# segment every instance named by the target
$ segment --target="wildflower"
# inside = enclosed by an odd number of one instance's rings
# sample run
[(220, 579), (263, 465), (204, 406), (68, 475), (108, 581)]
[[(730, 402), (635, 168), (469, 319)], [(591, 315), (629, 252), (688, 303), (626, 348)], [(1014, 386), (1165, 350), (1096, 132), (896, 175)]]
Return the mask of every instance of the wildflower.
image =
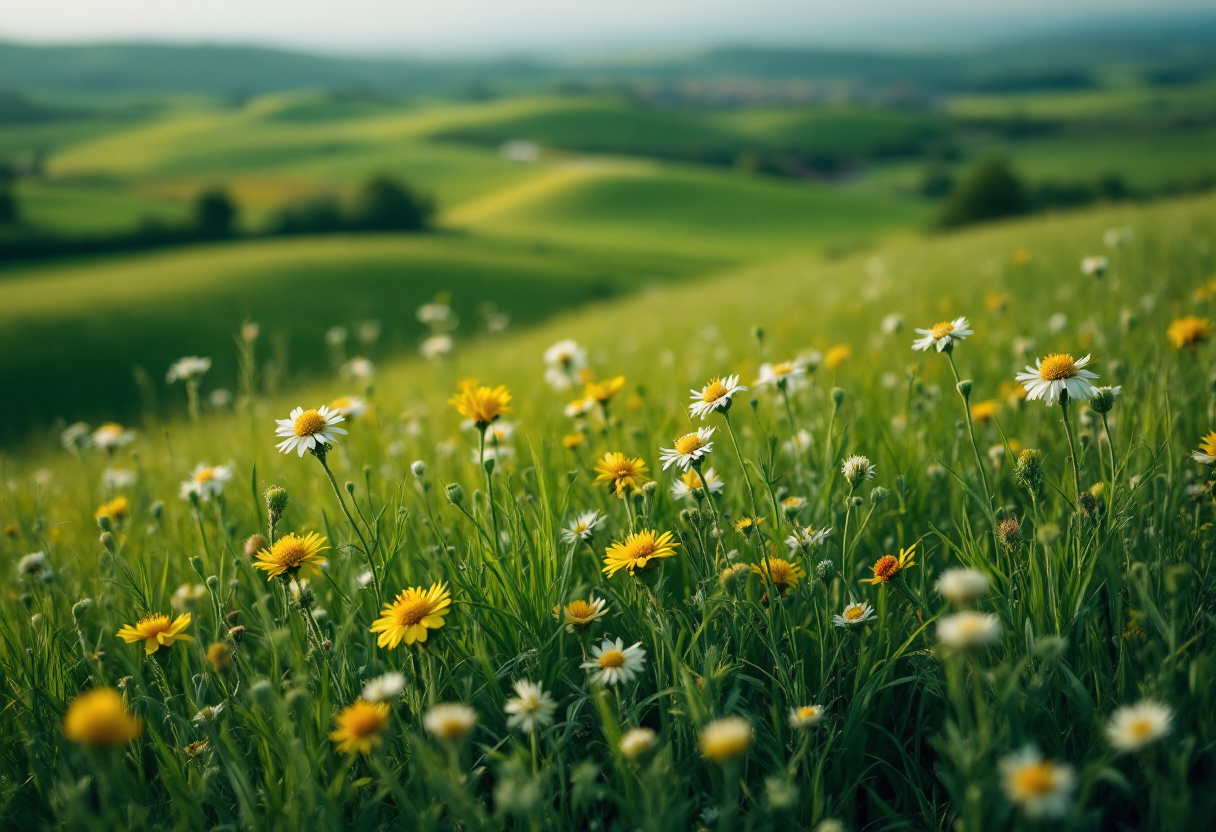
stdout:
[(629, 458), (619, 452), (609, 452), (596, 465), (597, 483), (608, 483), (609, 492), (623, 498), (633, 491), (640, 489), (650, 479), (646, 475), (649, 470), (641, 458)]
[(91, 444), (104, 450), (111, 451), (129, 444), (135, 440), (135, 433), (116, 423), (106, 423), (97, 428), (91, 436)]
[(478, 720), (477, 712), (469, 706), (459, 703), (439, 703), (426, 712), (423, 718), (423, 726), (429, 734), (445, 741), (456, 741), (462, 739), (475, 727)]
[(627, 648), (619, 637), (614, 641), (606, 637), (602, 643), (591, 647), (592, 658), (582, 663), (579, 667), (593, 671), (590, 678), (592, 684), (609, 686), (632, 681), (644, 667), (646, 651), (642, 648), (639, 642)]
[(374, 377), (376, 370), (375, 365), (368, 358), (357, 356), (352, 358), (341, 367), (340, 373), (343, 378), (359, 380), (368, 380)]
[(327, 538), (321, 537), (315, 532), (310, 532), (304, 537), (291, 533), (282, 536), (269, 548), (258, 552), (253, 566), (268, 573), (268, 580), (285, 573), (295, 574), (298, 569), (305, 566), (316, 569), (321, 567), (327, 562), (319, 553), (329, 548), (326, 544)]
[(808, 431), (804, 429), (800, 429), (797, 433), (783, 443), (783, 450), (791, 456), (800, 456), (813, 447), (813, 435)]
[[(1041, 452), (1036, 449), (1025, 449), (1020, 452), (1014, 473), (1015, 479), (1019, 485), (1035, 494), (1041, 489), (1044, 475)], [(1216, 451), (1216, 432), (1212, 434), (1213, 444), (1213, 450)]]
[(1053, 333), (1060, 333), (1066, 328), (1068, 321), (1067, 315), (1061, 311), (1050, 316), (1048, 320), (1048, 328)]
[(586, 415), (592, 411), (596, 404), (596, 400), (586, 397), (581, 397), (568, 403), (565, 407), (563, 413), (570, 418), (578, 418)]
[(1089, 256), (1082, 259), (1080, 268), (1083, 275), (1089, 277), (1100, 278), (1104, 276), (1109, 268), (1109, 260), (1103, 256)]
[(876, 471), (876, 467), (867, 457), (860, 455), (854, 455), (849, 457), (843, 462), (841, 471), (846, 481), (852, 488), (856, 488), (865, 480), (874, 478)]
[(801, 550), (809, 553), (818, 549), (826, 539), (833, 532), (833, 528), (822, 528), (815, 530), (811, 525), (803, 526), (795, 521), (790, 535), (786, 539), (787, 546), (792, 550)]
[(849, 628), (861, 625), (875, 617), (875, 612), (871, 605), (867, 604), (854, 602), (846, 606), (841, 614), (834, 615), (832, 620), (834, 625), (841, 628)]
[(484, 386), (465, 386), (447, 402), (467, 419), (471, 420), (479, 430), (483, 430), (490, 424), (513, 409), (508, 406), (513, 397), (505, 386), (501, 385), (495, 388)]
[(1209, 319), (1189, 315), (1174, 320), (1167, 329), (1167, 337), (1176, 349), (1186, 348), (1195, 353), (1200, 344), (1208, 340), (1212, 336), (1213, 322)]
[(625, 385), (625, 376), (619, 376), (600, 382), (586, 382), (584, 390), (584, 399), (597, 403), (604, 407)]
[(642, 530), (628, 536), (624, 541), (615, 542), (606, 549), (605, 565), (602, 570), (609, 578), (624, 569), (632, 575), (638, 570), (645, 570), (652, 567), (655, 560), (675, 556), (675, 550), (680, 544), (674, 541), (672, 533), (668, 531), (660, 533), (652, 530)]
[(722, 378), (718, 377), (714, 378), (700, 390), (690, 390), (692, 401), (689, 410), (691, 416), (698, 416), (703, 419), (716, 410), (727, 411), (731, 405), (734, 396), (740, 392), (748, 391), (747, 387), (740, 385), (738, 374)]
[(48, 567), (46, 555), (41, 551), (25, 554), (19, 561), (17, 566), (17, 570), (20, 575), (24, 577), (36, 577), (42, 574)]
[(964, 649), (995, 643), (1001, 636), (1002, 628), (999, 616), (971, 611), (964, 611), (939, 619), (937, 626), (937, 636), (940, 642), (949, 647)]
[(374, 703), (385, 702), (390, 702), (399, 698), (403, 693), (405, 686), (405, 678), (403, 674), (398, 672), (388, 672), (367, 682), (364, 688), (362, 696), (364, 700)]
[(78, 422), (70, 425), (61, 432), (60, 437), (61, 444), (65, 449), (75, 452), (91, 445), (91, 429), (87, 423)]
[(741, 716), (729, 716), (709, 723), (700, 732), (699, 747), (703, 756), (714, 762), (723, 763), (741, 756), (747, 752), (752, 741), (753, 731), (751, 724)]
[(204, 501), (221, 495), (225, 485), (233, 476), (232, 465), (211, 466), (201, 462), (193, 471), (189, 479), (181, 483), (180, 492), (182, 499), (189, 499), (192, 495)]
[(366, 399), (359, 396), (341, 396), (330, 403), (329, 408), (330, 410), (338, 413), (348, 419), (356, 419), (361, 417), (367, 413), (369, 409), (369, 404)]
[(162, 646), (169, 647), (177, 641), (192, 641), (193, 637), (183, 632), (191, 623), (192, 614), (187, 611), (171, 622), (167, 616), (157, 613), (146, 616), (132, 626), (123, 626), (116, 635), (129, 644), (143, 641), (145, 646), (145, 655), (152, 655)]
[(296, 450), (301, 458), (306, 452), (316, 453), (318, 445), (331, 445), (336, 443), (335, 434), (347, 434), (346, 430), (335, 426), (346, 418), (325, 406), (305, 411), (301, 406), (292, 410), (287, 419), (277, 420), (276, 436), (287, 437), (275, 447), (280, 451), (286, 453)]
[(516, 695), (505, 703), (504, 710), (510, 716), (507, 723), (509, 729), (520, 729), (527, 734), (553, 723), (553, 714), (557, 706), (551, 695), (539, 684), (526, 680), (517, 680), (514, 684)]
[(805, 375), (805, 368), (797, 362), (788, 361), (775, 363), (765, 363), (761, 365), (758, 378), (754, 385), (761, 387), (773, 386), (779, 389), (793, 391), (797, 390), (799, 382)]
[(890, 313), (883, 318), (880, 325), (881, 333), (888, 335), (895, 334), (903, 328), (905, 321), (904, 316), (898, 313)]
[(84, 692), (71, 701), (64, 715), (63, 724), (63, 735), (71, 742), (92, 747), (124, 745), (143, 734), (143, 723), (129, 714), (119, 693), (111, 688), (99, 688)]
[(129, 499), (124, 496), (119, 496), (100, 506), (95, 513), (95, 519), (100, 520), (105, 517), (114, 525), (119, 525), (129, 516), (131, 507)]
[(182, 583), (174, 592), (171, 598), (171, 605), (176, 609), (192, 609), (207, 596), (207, 588), (202, 584), (196, 584)]
[(821, 721), (825, 715), (825, 709), (817, 705), (809, 705), (790, 709), (789, 722), (791, 728), (805, 730), (813, 727)]
[(129, 487), (135, 484), (137, 479), (137, 475), (135, 471), (128, 469), (120, 469), (111, 467), (107, 467), (103, 473), (103, 483), (107, 489), (116, 490)]
[(172, 364), (166, 375), (166, 382), (170, 384), (180, 381), (189, 381), (199, 378), (210, 370), (212, 363), (211, 358), (194, 356), (187, 356)]
[(580, 432), (563, 436), (562, 441), (562, 446), (568, 450), (574, 450), (583, 444), (587, 438), (585, 433)]
[(851, 346), (846, 345), (837, 345), (830, 348), (825, 355), (823, 362), (825, 367), (831, 370), (836, 370), (849, 360), (852, 354)]
[(807, 505), (807, 499), (799, 495), (792, 495), (784, 498), (780, 502), (780, 506), (787, 517), (792, 515), (803, 508)]
[(1108, 247), (1115, 248), (1120, 248), (1125, 246), (1132, 241), (1134, 234), (1133, 229), (1129, 227), (1113, 227), (1106, 230), (1103, 235), (1103, 241)]
[(667, 470), (672, 464), (676, 464), (681, 470), (686, 471), (692, 466), (699, 465), (703, 457), (712, 451), (712, 443), (711, 438), (715, 429), (711, 427), (703, 427), (674, 440), (674, 448), (661, 448), (660, 460), (663, 464), (663, 469)]
[(702, 490), (711, 493), (720, 493), (725, 485), (715, 472), (714, 468), (710, 467), (700, 472), (694, 469), (689, 469), (672, 485), (671, 492), (673, 498), (678, 500), (696, 496), (693, 491)]
[(873, 585), (888, 583), (904, 570), (916, 564), (913, 560), (915, 544), (911, 546), (906, 549), (901, 548), (898, 557), (891, 555), (885, 555), (879, 558), (872, 568), (873, 578), (862, 580)]
[(1112, 715), (1106, 730), (1108, 740), (1112, 747), (1123, 753), (1137, 751), (1167, 735), (1171, 729), (1172, 717), (1171, 709), (1163, 704), (1149, 700), (1144, 701), (1117, 709)]
[(187, 744), (183, 749), (189, 757), (196, 757), (210, 750), (209, 742), (205, 740), (197, 740)]
[(1076, 785), (1075, 774), (1071, 766), (1043, 759), (1039, 751), (1030, 745), (1005, 757), (999, 763), (1005, 792), (1011, 802), (1021, 807), (1027, 816), (1033, 819), (1060, 818), (1067, 814), (1071, 806), (1071, 795)]
[(588, 541), (593, 537), (596, 530), (606, 517), (594, 509), (580, 514), (572, 520), (562, 535), (563, 543), (572, 544), (578, 541)]
[(372, 703), (362, 700), (358, 700), (335, 715), (335, 721), (338, 727), (329, 733), (329, 739), (335, 744), (338, 751), (348, 756), (369, 754), (382, 743), (382, 734), (389, 724), (390, 706), (386, 702)]
[(1019, 519), (1014, 515), (1009, 515), (998, 522), (996, 529), (996, 536), (998, 543), (1009, 553), (1013, 553), (1022, 543), (1022, 529)]
[(991, 420), (997, 413), (1001, 406), (999, 401), (990, 399), (977, 402), (970, 406), (970, 414), (973, 421), (979, 424), (984, 424)]
[(574, 376), (586, 365), (586, 352), (575, 340), (565, 339), (550, 346), (543, 354), (543, 359), (546, 365), (545, 380), (556, 390), (560, 391), (571, 388)]
[(784, 594), (791, 588), (796, 587), (799, 581), (805, 577), (805, 571), (798, 564), (774, 557), (768, 557), (761, 560), (760, 565), (752, 564), (751, 569), (754, 574), (760, 575), (772, 581), (777, 590)]
[(623, 734), (619, 741), (619, 748), (622, 754), (627, 760), (635, 761), (653, 748), (657, 740), (656, 732), (648, 728), (640, 727), (631, 729)]
[(416, 311), (417, 320), (422, 323), (430, 324), (443, 323), (449, 320), (452, 314), (452, 309), (448, 304), (437, 302), (421, 304)]
[(942, 572), (936, 584), (936, 590), (941, 596), (954, 603), (959, 604), (969, 603), (983, 596), (988, 592), (990, 584), (989, 578), (983, 573), (971, 568), (952, 568)]
[(737, 563), (726, 566), (720, 575), (719, 582), (721, 587), (728, 592), (734, 592), (741, 588), (744, 584), (747, 578), (751, 573), (751, 568), (749, 564), (743, 563)]
[(441, 358), (451, 353), (454, 347), (454, 340), (450, 335), (444, 334), (437, 334), (426, 338), (422, 341), (419, 347), (419, 352), (423, 357), (431, 360)]
[(1070, 354), (1053, 353), (1042, 359), (1037, 360), (1034, 368), (1027, 366), (1026, 371), (1018, 373), (1015, 377), (1025, 386), (1028, 400), (1043, 399), (1048, 406), (1054, 405), (1057, 400), (1063, 400), (1065, 396), (1070, 399), (1088, 399), (1095, 389), (1089, 380), (1099, 378), (1093, 372), (1083, 369), (1090, 361), (1089, 354), (1075, 362)]
[(1192, 453), (1193, 459), (1203, 464), (1209, 465), (1216, 464), (1216, 431), (1212, 431), (1200, 440), (1200, 448)]
[(930, 329), (916, 328), (915, 332), (923, 336), (912, 344), (913, 350), (926, 351), (933, 347), (939, 352), (952, 350), (955, 342), (960, 342), (973, 333), (966, 317), (960, 317), (953, 320), (936, 324)]
[(757, 529), (764, 521), (765, 517), (753, 517), (745, 516), (734, 523), (736, 532), (746, 535)]
[(208, 646), (204, 657), (216, 672), (227, 670), (234, 666), (234, 662), (231, 648), (226, 644), (222, 642), (214, 642)]
[(563, 608), (559, 606), (554, 608), (554, 617), (564, 622), (567, 633), (573, 633), (578, 629), (583, 629), (607, 614), (606, 601), (602, 598), (592, 598), (590, 602), (579, 599), (572, 601)]
[(377, 642), (380, 647), (396, 648), (403, 640), (406, 644), (426, 643), (429, 629), (437, 629), (444, 626), (444, 617), (450, 613), (451, 597), (446, 585), (435, 583), (427, 591), (420, 587), (404, 589), (392, 603), (384, 605), (381, 617), (374, 622), (369, 631), (380, 634)]

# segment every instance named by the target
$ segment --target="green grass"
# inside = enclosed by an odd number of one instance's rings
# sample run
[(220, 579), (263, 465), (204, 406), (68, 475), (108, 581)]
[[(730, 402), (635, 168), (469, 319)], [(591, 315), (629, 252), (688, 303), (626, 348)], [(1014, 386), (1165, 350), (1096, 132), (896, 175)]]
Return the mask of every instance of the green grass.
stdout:
[[(30, 569), (0, 600), (0, 817), (12, 828), (643, 829), (787, 830), (837, 818), (849, 829), (983, 830), (1198, 829), (1216, 810), (1208, 783), (1214, 760), (1211, 514), (1210, 474), (1188, 456), (1210, 424), (1209, 342), (1180, 353), (1163, 336), (1177, 309), (1210, 313), (1190, 297), (1213, 274), (1216, 213), (1209, 199), (1008, 224), (926, 241), (904, 241), (827, 263), (805, 256), (597, 305), (457, 355), (450, 364), (385, 363), (372, 390), (335, 377), (277, 393), (249, 377), (255, 396), (237, 412), (192, 422), (146, 417), (135, 444), (111, 454), (32, 442), (5, 459), (0, 564), (11, 576), (25, 552), (44, 551), (53, 576)], [(847, 343), (853, 356), (834, 370), (820, 365), (787, 405), (774, 390), (754, 389), (702, 424), (716, 427), (710, 463), (727, 483), (712, 503), (675, 502), (657, 453), (689, 428), (687, 389), (733, 371), (752, 387), (759, 363)], [(1108, 425), (1077, 401), (1071, 407), (1082, 489), (1093, 489), (1089, 515), (1078, 513), (1060, 408), (1006, 399), (1002, 388), (1033, 355), (1093, 352), (1101, 382), (1122, 386)], [(294, 606), (281, 583), (251, 569), (241, 541), (267, 527), (259, 492), (272, 483), (291, 494), (276, 533), (318, 531), (329, 538), (328, 567)], [(333, 487), (315, 458), (275, 453), (272, 419), (343, 393), (366, 393), (375, 406), (327, 456)], [(627, 376), (607, 418), (573, 422), (561, 412), (570, 395), (544, 386), (540, 353), (561, 337), (577, 337), (598, 377)], [(477, 438), (444, 402), (463, 377), (511, 387), (514, 451), (488, 473), (471, 462)], [(381, 594), (443, 581), (452, 588), (453, 609), (425, 646), (378, 647), (370, 631)], [(1003, 634), (991, 646), (960, 652), (937, 642), (938, 623), (954, 610), (932, 588), (947, 566), (978, 569), (991, 584), (975, 606), (998, 619)], [(1076, 772), (1059, 816), (1036, 822), (1005, 796), (999, 762), (1028, 744)], [(114, 748), (86, 748), (62, 737), (63, 711), (84, 689), (121, 686), (126, 707), (143, 720), (143, 736)], [(368, 756), (342, 757), (326, 736), (369, 679), (390, 670), (405, 675), (379, 746)], [(967, 314), (975, 332), (952, 353), (976, 400), (1001, 401), (995, 420), (976, 424), (974, 450), (946, 355), (912, 352), (909, 327)], [(180, 584), (203, 585), (185, 641), (146, 656), (114, 634), (149, 611), (167, 612)], [(605, 546), (639, 527), (676, 531), (680, 548), (641, 577), (601, 574)], [(1171, 731), (1139, 753), (1118, 755), (1105, 736), (1113, 711), (1146, 698), (1169, 706)], [(647, 651), (638, 679), (604, 691), (578, 666), (605, 633)], [(620, 501), (594, 482), (593, 458), (614, 449), (645, 458), (658, 487)], [(555, 698), (554, 722), (532, 733), (509, 728), (503, 706), (518, 679), (540, 682)], [(728, 714), (747, 720), (753, 732), (748, 753), (723, 765), (704, 759), (696, 745), (702, 727)], [(136, 471), (129, 518), (99, 542), (94, 518), (107, 465)], [(758, 564), (771, 549), (808, 572), (786, 595), (756, 574), (725, 588), (718, 578), (728, 563)], [(444, 700), (472, 705), (480, 723), (464, 742), (446, 746), (425, 733), (423, 714)], [(191, 506), (177, 487), (199, 460), (234, 464), (223, 498)], [(774, 504), (785, 493), (807, 499), (794, 518), (835, 532), (818, 551), (787, 551), (790, 518)], [(1099, 283), (1079, 275), (1079, 258), (1100, 251), (1103, 230), (1130, 225), (1135, 235)], [(568, 635), (552, 618), (553, 606), (595, 594), (610, 611), (588, 631)], [(1012, 444), (1042, 450), (1046, 483), (1033, 495), (1015, 481)], [(915, 564), (886, 586), (861, 583), (878, 557), (915, 544)], [(559, 532), (575, 513), (594, 509), (607, 516), (590, 543), (562, 544)], [(656, 731), (656, 751), (630, 763), (618, 749), (619, 733), (637, 725)], [(867, 454), (877, 475), (852, 489), (837, 472), (845, 455)], [(830, 621), (852, 599), (873, 605), (875, 619), (847, 632)], [(787, 723), (790, 708), (823, 705), (827, 716), (805, 734)], [(203, 651), (215, 642), (236, 650), (234, 668), (213, 671)], [(779, 449), (796, 428), (814, 435), (809, 453), (793, 456)], [(879, 323), (893, 311), (907, 317), (903, 331), (884, 335)], [(996, 519), (1019, 518), (1019, 534), (993, 537)], [(589, 438), (573, 453), (558, 441), (579, 426)], [(734, 519), (763, 515), (758, 533), (737, 533)], [(232, 343), (220, 336), (203, 348), (218, 358)], [(1015, 336), (1037, 340), (1028, 357), (1014, 351)], [(346, 287), (333, 277), (325, 297), (334, 303)], [(216, 720), (192, 718), (222, 704)]]

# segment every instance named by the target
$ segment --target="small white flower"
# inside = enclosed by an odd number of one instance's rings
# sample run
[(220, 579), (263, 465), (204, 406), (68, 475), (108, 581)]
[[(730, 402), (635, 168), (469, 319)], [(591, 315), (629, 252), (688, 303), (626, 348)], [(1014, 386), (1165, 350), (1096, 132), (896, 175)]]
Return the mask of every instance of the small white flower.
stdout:
[(928, 329), (918, 328), (914, 331), (924, 337), (914, 341), (912, 348), (916, 350), (926, 351), (934, 347), (939, 353), (945, 350), (956, 342), (960, 342), (973, 333), (966, 317), (960, 317), (950, 321), (939, 323)]
[(788, 455), (795, 456), (800, 456), (812, 448), (813, 444), (813, 435), (805, 429), (799, 429), (797, 433), (783, 443), (783, 448)]
[(1076, 361), (1069, 354), (1050, 354), (1044, 359), (1037, 359), (1035, 367), (1027, 366), (1025, 371), (1017, 374), (1016, 379), (1024, 384), (1028, 400), (1044, 400), (1047, 406), (1053, 406), (1065, 393), (1069, 399), (1086, 400), (1092, 396), (1095, 388), (1089, 380), (1099, 378), (1096, 374), (1083, 368), (1090, 362), (1090, 354)]
[(194, 609), (203, 600), (207, 597), (207, 588), (202, 584), (196, 584), (182, 583), (174, 592), (171, 598), (171, 605), (176, 609)]
[(855, 602), (847, 605), (841, 613), (833, 616), (832, 622), (836, 626), (842, 628), (849, 628), (861, 625), (875, 617), (874, 609), (868, 604)]
[(954, 603), (960, 604), (969, 603), (985, 595), (989, 591), (990, 582), (988, 577), (977, 570), (969, 568), (951, 568), (942, 572), (937, 581), (936, 590), (941, 596)]
[(825, 716), (825, 709), (818, 705), (808, 705), (791, 709), (789, 715), (789, 723), (791, 728), (805, 730), (817, 725)]
[(459, 703), (440, 703), (431, 708), (423, 717), (423, 725), (428, 733), (440, 739), (453, 741), (463, 738), (475, 727), (478, 720), (477, 712), (469, 706)]
[(405, 688), (405, 678), (403, 674), (398, 672), (388, 672), (367, 682), (362, 695), (364, 700), (375, 703), (394, 701), (401, 696)]
[(422, 323), (430, 324), (446, 322), (451, 316), (452, 312), (451, 307), (446, 304), (438, 303), (428, 303), (419, 306), (416, 312), (417, 320)]
[(579, 665), (584, 669), (593, 670), (589, 680), (592, 684), (609, 686), (632, 681), (644, 667), (646, 651), (641, 647), (640, 642), (626, 648), (622, 640), (605, 638), (602, 643), (591, 647), (592, 658)]
[(816, 529), (809, 525), (805, 526), (795, 522), (790, 536), (786, 538), (786, 545), (792, 550), (802, 550), (808, 552), (812, 552), (818, 549), (833, 532), (832, 527)]
[(797, 360), (777, 363), (765, 363), (761, 365), (758, 378), (756, 382), (756, 387), (765, 387), (769, 386), (794, 392), (798, 390), (806, 373), (805, 369)]
[(47, 561), (45, 553), (41, 551), (37, 551), (23, 556), (18, 563), (18, 573), (23, 576), (36, 576), (44, 570), (47, 566)]
[(561, 391), (573, 387), (577, 373), (586, 366), (586, 351), (573, 339), (565, 339), (554, 344), (544, 351), (543, 358), (546, 365), (545, 379), (554, 390)]
[(347, 328), (340, 326), (335, 326), (326, 331), (325, 337), (326, 342), (332, 346), (338, 347), (344, 345), (349, 335)]
[(340, 414), (347, 419), (356, 419), (361, 417), (369, 410), (369, 404), (366, 399), (359, 396), (341, 396), (329, 404), (330, 409)]
[(713, 443), (711, 438), (716, 428), (702, 427), (694, 432), (687, 434), (676, 439), (673, 448), (661, 448), (660, 459), (665, 470), (675, 463), (682, 471), (687, 471), (693, 464), (698, 462), (706, 455), (711, 452)]
[(1120, 248), (1129, 244), (1133, 240), (1134, 234), (1133, 229), (1129, 227), (1113, 227), (1104, 231), (1103, 239), (1104, 244), (1112, 248)]
[(306, 452), (314, 451), (318, 445), (331, 445), (336, 443), (335, 434), (347, 434), (346, 430), (335, 426), (346, 418), (325, 406), (321, 406), (317, 409), (305, 411), (302, 407), (297, 407), (292, 411), (287, 419), (277, 420), (276, 436), (287, 437), (275, 447), (285, 454), (295, 450), (301, 458)]
[(898, 313), (890, 313), (883, 318), (880, 327), (883, 334), (890, 335), (900, 331), (904, 325), (905, 319), (903, 315)]
[(541, 685), (527, 680), (519, 680), (514, 683), (516, 695), (505, 703), (504, 710), (510, 716), (507, 723), (509, 729), (520, 729), (527, 734), (553, 723), (553, 714), (557, 705), (548, 692), (544, 691)]
[(939, 619), (937, 626), (937, 636), (939, 641), (948, 647), (966, 649), (994, 643), (1000, 639), (1002, 627), (999, 617), (993, 614), (981, 613), (973, 611), (964, 611)]
[(704, 489), (713, 494), (721, 492), (725, 485), (713, 468), (704, 468), (700, 474), (695, 470), (690, 469), (683, 473), (673, 484), (671, 488), (672, 497), (677, 500), (695, 498), (694, 489)]
[(621, 736), (619, 743), (619, 747), (623, 756), (630, 761), (634, 761), (653, 748), (657, 740), (656, 732), (648, 728), (640, 727), (631, 729)]
[(423, 357), (430, 359), (435, 359), (443, 357), (451, 353), (454, 346), (454, 341), (450, 335), (439, 334), (431, 336), (423, 340), (420, 346), (420, 352)]
[(118, 489), (127, 488), (133, 486), (137, 479), (137, 475), (135, 471), (130, 469), (123, 469), (108, 467), (103, 473), (103, 484), (109, 489)]
[(72, 450), (78, 450), (91, 444), (90, 427), (87, 423), (81, 422), (76, 422), (64, 429), (60, 435), (60, 440), (61, 444), (65, 449)]
[(374, 579), (373, 573), (369, 570), (365, 570), (356, 576), (356, 581), (360, 587), (366, 588), (367, 586), (371, 585)]
[(1060, 818), (1068, 814), (1072, 804), (1072, 794), (1076, 785), (1075, 773), (1071, 766), (1043, 759), (1039, 751), (1033, 747), (1028, 747), (1005, 757), (999, 763), (1005, 792), (1011, 802), (1018, 806), (1032, 819), (1045, 819)]
[(1053, 333), (1057, 333), (1061, 332), (1066, 328), (1068, 319), (1066, 314), (1062, 312), (1057, 312), (1050, 316), (1048, 320), (1048, 328)]
[(190, 478), (180, 484), (180, 495), (182, 499), (189, 499), (193, 495), (204, 501), (221, 495), (227, 482), (233, 478), (233, 467), (229, 465), (212, 466), (205, 463), (199, 463), (193, 471)]
[(592, 538), (596, 530), (606, 517), (595, 510), (580, 514), (572, 520), (562, 535), (563, 542), (569, 545), (579, 541), (586, 541)]
[(841, 471), (846, 481), (851, 487), (856, 488), (865, 480), (875, 478), (876, 467), (867, 457), (860, 455), (854, 455), (849, 457), (843, 462)]
[(693, 402), (689, 407), (690, 415), (699, 417), (703, 419), (716, 410), (725, 410), (729, 408), (735, 395), (748, 390), (745, 386), (740, 385), (738, 374), (722, 378), (714, 378), (700, 390), (694, 389), (690, 391)]
[(376, 371), (375, 366), (369, 359), (362, 357), (354, 357), (347, 362), (341, 369), (341, 374), (344, 378), (356, 380), (368, 380), (374, 377)]
[(187, 356), (172, 364), (166, 375), (166, 381), (171, 384), (177, 381), (187, 381), (199, 378), (208, 372), (212, 365), (211, 359), (207, 357)]
[(1099, 278), (1103, 277), (1109, 269), (1109, 260), (1103, 256), (1089, 256), (1082, 259), (1081, 264), (1081, 270), (1082, 274), (1088, 277)]
[(134, 431), (129, 430), (116, 423), (107, 423), (99, 427), (92, 433), (91, 444), (104, 450), (113, 450), (124, 446), (134, 441), (135, 437)]
[(1166, 705), (1149, 700), (1145, 700), (1133, 705), (1121, 707), (1113, 713), (1106, 730), (1108, 741), (1113, 748), (1122, 753), (1137, 751), (1164, 737), (1170, 732), (1172, 723), (1172, 710)]
[(219, 717), (225, 707), (225, 703), (220, 703), (214, 706), (208, 706), (203, 708), (195, 714), (192, 720), (197, 723), (204, 724), (212, 722)]

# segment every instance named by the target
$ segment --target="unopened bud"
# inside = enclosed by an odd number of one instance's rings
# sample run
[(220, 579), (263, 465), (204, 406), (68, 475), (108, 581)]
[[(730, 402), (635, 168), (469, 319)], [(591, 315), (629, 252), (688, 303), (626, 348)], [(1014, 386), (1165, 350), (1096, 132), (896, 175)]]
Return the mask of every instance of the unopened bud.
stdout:
[(268, 547), (268, 541), (262, 534), (253, 534), (245, 540), (243, 548), (244, 553), (247, 557), (252, 558), (256, 556), (258, 552)]
[(265, 491), (264, 496), (267, 508), (268, 516), (271, 525), (275, 525), (281, 518), (287, 507), (290, 500), (288, 493), (285, 489), (277, 486), (271, 486)]
[(411, 465), (411, 470), (414, 476), (420, 478), (426, 475), (426, 464), (421, 460), (416, 460)]
[(246, 628), (241, 625), (236, 625), (227, 630), (227, 638), (234, 644), (239, 644), (245, 636), (246, 632)]
[(75, 603), (72, 608), (72, 613), (74, 621), (78, 623), (87, 613), (93, 604), (93, 600), (86, 597)]
[(116, 551), (116, 539), (110, 530), (104, 530), (99, 537), (101, 543), (105, 550), (112, 554)]
[(464, 498), (464, 494), (461, 486), (457, 483), (452, 483), (447, 485), (445, 489), (447, 497), (452, 504), (458, 506), (462, 505)]
[(960, 394), (965, 398), (969, 398), (972, 390), (972, 381), (968, 379), (965, 379), (958, 382), (956, 386)]
[(834, 387), (831, 392), (831, 398), (835, 408), (839, 408), (842, 404), (845, 398), (845, 391), (839, 387)]

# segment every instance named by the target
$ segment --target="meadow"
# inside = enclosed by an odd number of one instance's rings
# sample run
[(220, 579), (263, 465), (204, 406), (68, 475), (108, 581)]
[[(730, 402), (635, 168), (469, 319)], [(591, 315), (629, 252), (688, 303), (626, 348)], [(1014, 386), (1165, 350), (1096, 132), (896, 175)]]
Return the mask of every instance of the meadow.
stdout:
[[(150, 385), (174, 407), (149, 411), (131, 428), (92, 422), (3, 456), (0, 565), (11, 577), (0, 607), (0, 817), (13, 828), (124, 829), (853, 829), (978, 830), (1200, 828), (1214, 815), (1212, 484), (1216, 400), (1210, 375), (1216, 210), (1209, 197), (1010, 222), (928, 239), (897, 239), (835, 259), (794, 251), (758, 264), (720, 259), (711, 278), (662, 282), (482, 341), (462, 338), (430, 360), (379, 360), (375, 369), (316, 359), (308, 383), (276, 384), (267, 328), (233, 326), (190, 345), (192, 352), (239, 367), (231, 410), (186, 410), (190, 394), (210, 385), (204, 366), (149, 363)], [(308, 261), (339, 251), (305, 289), (342, 325), (348, 251), (475, 259), (483, 247), (509, 245), (488, 235), (468, 249), (440, 240), (309, 240)], [(173, 295), (155, 260), (131, 292)], [(436, 333), (454, 312), (430, 302), (416, 316)], [(287, 308), (302, 293), (291, 269), (276, 292)], [(76, 326), (87, 327), (106, 291), (82, 299)], [(38, 302), (35, 282), (6, 277), (4, 287)], [(479, 301), (450, 281), (457, 310)], [(542, 255), (515, 251), (524, 272)]]

